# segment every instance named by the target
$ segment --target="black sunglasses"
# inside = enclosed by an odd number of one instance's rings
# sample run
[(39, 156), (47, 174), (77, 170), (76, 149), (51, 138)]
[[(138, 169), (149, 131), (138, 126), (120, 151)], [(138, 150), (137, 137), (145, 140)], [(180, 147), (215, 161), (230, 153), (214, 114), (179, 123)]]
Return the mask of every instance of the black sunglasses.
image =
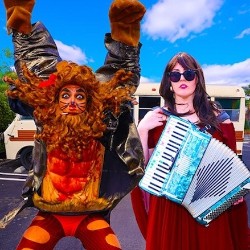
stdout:
[(186, 70), (182, 73), (181, 73), (177, 71), (173, 71), (168, 73), (168, 75), (170, 79), (172, 82), (176, 82), (180, 81), (180, 79), (182, 74), (187, 81), (191, 81), (194, 80), (196, 72), (197, 71), (189, 69), (187, 70)]

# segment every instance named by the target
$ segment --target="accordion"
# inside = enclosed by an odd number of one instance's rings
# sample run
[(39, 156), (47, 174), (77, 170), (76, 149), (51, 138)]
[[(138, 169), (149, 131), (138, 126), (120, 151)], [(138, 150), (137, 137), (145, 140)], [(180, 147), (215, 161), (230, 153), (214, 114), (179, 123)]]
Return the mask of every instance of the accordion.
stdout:
[(145, 174), (138, 185), (144, 190), (156, 196), (163, 196), (168, 199), (180, 204), (186, 208), (196, 221), (203, 225), (207, 225), (238, 200), (248, 193), (250, 188), (250, 173), (248, 169), (238, 156), (228, 147), (221, 142), (213, 138), (210, 134), (205, 131), (201, 131), (198, 127), (188, 121), (170, 114), (166, 125), (162, 133), (145, 170)]

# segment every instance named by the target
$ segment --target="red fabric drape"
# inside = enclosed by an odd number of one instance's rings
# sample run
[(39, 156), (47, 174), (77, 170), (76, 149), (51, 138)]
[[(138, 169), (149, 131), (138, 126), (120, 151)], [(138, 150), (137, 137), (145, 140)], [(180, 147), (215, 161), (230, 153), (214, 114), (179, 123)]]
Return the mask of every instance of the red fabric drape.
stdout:
[[(231, 207), (223, 213), (206, 227), (195, 221), (186, 209), (182, 206), (166, 199), (162, 197), (150, 196), (150, 204), (148, 214), (144, 206), (143, 196), (138, 186), (131, 194), (132, 204), (139, 227), (146, 240), (146, 250), (204, 250), (248, 250), (247, 244), (248, 234), (248, 226), (247, 207), (245, 201)], [(216, 131), (212, 136), (228, 145), (232, 150), (236, 150), (235, 134), (233, 124), (221, 124), (220, 131)], [(155, 147), (164, 126), (151, 130), (149, 136), (149, 148)]]

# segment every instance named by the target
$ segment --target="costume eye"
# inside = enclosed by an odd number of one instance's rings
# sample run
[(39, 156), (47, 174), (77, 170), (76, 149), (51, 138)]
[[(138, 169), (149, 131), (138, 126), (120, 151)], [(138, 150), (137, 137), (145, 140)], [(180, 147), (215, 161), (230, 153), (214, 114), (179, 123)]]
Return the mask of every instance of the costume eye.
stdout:
[(81, 100), (85, 99), (85, 95), (79, 94), (75, 97), (79, 100)]
[(61, 97), (64, 99), (68, 99), (70, 97), (68, 93), (62, 93)]

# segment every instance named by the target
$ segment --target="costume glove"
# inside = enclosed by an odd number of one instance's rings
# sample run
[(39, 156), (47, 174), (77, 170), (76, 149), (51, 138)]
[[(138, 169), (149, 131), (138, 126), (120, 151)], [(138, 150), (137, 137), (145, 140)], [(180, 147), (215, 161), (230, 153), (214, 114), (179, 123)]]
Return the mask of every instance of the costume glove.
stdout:
[(6, 8), (7, 24), (6, 23), (7, 29), (9, 34), (14, 30), (24, 34), (28, 34), (30, 33), (32, 29), (31, 20), (31, 15), (35, 2), (35, 0), (4, 0), (5, 8)]
[(111, 35), (113, 39), (119, 42), (125, 43), (127, 45), (133, 46), (137, 46), (139, 42), (140, 36), (140, 22), (143, 17), (146, 10), (143, 4), (136, 0), (114, 0), (110, 8), (109, 12), (109, 16), (111, 28)]

